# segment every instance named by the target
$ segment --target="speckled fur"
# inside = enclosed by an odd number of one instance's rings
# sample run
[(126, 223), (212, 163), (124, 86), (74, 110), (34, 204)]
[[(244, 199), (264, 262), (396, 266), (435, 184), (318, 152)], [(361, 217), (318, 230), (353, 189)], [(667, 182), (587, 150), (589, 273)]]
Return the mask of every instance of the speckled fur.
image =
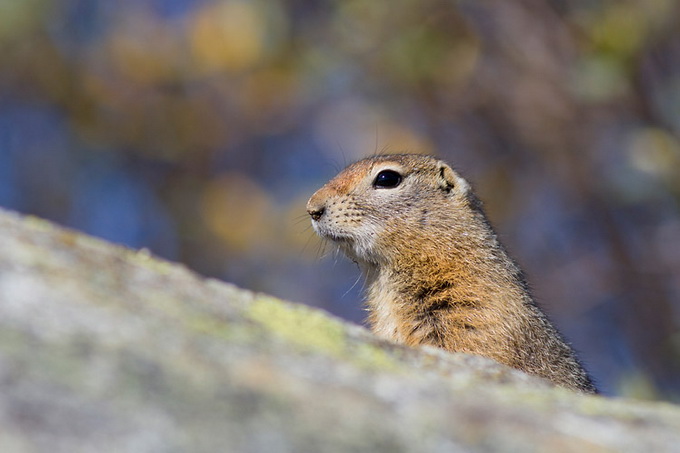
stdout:
[[(312, 216), (314, 229), (321, 237), (334, 241), (346, 255), (359, 264), (367, 280), (367, 303), (372, 330), (381, 337), (412, 346), (424, 344), (486, 356), (508, 365), (548, 379), (559, 385), (587, 392), (595, 392), (595, 388), (572, 350), (532, 299), (520, 270), (498, 241), (468, 183), (445, 163), (433, 157), (403, 154), (376, 156), (352, 164), (315, 193), (308, 202), (307, 209)], [(396, 171), (404, 177), (402, 183), (394, 188), (373, 187), (373, 182), (379, 172), (387, 169)]]

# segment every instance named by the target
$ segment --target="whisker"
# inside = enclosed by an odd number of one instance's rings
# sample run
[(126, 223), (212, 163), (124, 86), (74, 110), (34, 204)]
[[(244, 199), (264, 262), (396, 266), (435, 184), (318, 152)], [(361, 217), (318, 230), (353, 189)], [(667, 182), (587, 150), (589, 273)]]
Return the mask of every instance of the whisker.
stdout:
[[(315, 236), (315, 234), (308, 234), (307, 236), (307, 240), (306, 240), (304, 245), (301, 250), (300, 254), (301, 256), (304, 255), (310, 243)], [(310, 228), (306, 228), (304, 232), (307, 232), (309, 229)]]
[(318, 246), (317, 253), (317, 259), (320, 260), (324, 258), (325, 258), (327, 252), (326, 251), (327, 244), (328, 244), (326, 240), (322, 240), (319, 244)]
[(379, 138), (379, 125), (377, 121), (376, 120), (375, 129), (375, 140), (373, 154), (371, 155), (375, 156), (379, 154), (378, 148)]
[(343, 166), (341, 167), (339, 166), (337, 161), (334, 161), (335, 167), (336, 172), (340, 172), (341, 169), (346, 167), (347, 165), (347, 158), (346, 153), (344, 149), (339, 140), (339, 139), (335, 138), (336, 145), (340, 151), (343, 161)]
[(345, 298), (357, 285), (362, 278), (364, 276), (360, 272), (357, 278), (350, 288), (341, 296), (341, 299)]
[[(294, 225), (299, 225), (304, 222), (307, 221), (309, 216), (302, 216), (296, 219), (293, 219)], [(311, 226), (311, 223), (308, 223), (309, 226)]]

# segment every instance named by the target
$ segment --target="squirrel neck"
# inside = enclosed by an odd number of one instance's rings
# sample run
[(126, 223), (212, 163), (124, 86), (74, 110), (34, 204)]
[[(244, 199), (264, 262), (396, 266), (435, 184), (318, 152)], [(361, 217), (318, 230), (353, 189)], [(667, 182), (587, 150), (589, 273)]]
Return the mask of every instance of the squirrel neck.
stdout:
[[(400, 231), (401, 243), (391, 251), (389, 260), (376, 264), (365, 263), (363, 267), (367, 280), (367, 304), (370, 311), (369, 320), (377, 334), (385, 338), (410, 345), (426, 343), (449, 349), (475, 352), (475, 340), (483, 338), (486, 343), (491, 338), (498, 342), (499, 357), (506, 348), (511, 335), (497, 334), (512, 331), (520, 321), (516, 319), (521, 310), (520, 305), (531, 305), (531, 298), (518, 268), (500, 245), (482, 214), (464, 220), (460, 227), (442, 229), (437, 236), (414, 233), (412, 238)], [(494, 335), (483, 334), (491, 330), (498, 333)]]

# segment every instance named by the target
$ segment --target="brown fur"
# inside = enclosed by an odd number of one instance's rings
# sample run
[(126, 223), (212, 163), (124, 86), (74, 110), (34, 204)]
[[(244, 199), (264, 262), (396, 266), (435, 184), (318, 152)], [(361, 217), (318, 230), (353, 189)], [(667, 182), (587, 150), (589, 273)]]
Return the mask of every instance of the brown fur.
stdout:
[[(427, 156), (402, 154), (370, 157), (351, 165), (314, 194), (306, 207), (318, 234), (337, 243), (344, 253), (359, 264), (367, 280), (367, 302), (371, 329), (381, 337), (412, 346), (423, 344), (433, 345), (449, 350), (483, 355), (508, 365), (548, 379), (559, 385), (587, 392), (595, 392), (595, 388), (572, 350), (534, 302), (519, 269), (498, 241), (468, 183), (442, 161)], [(384, 170), (394, 170), (403, 176), (402, 182), (394, 188), (374, 187), (376, 174)]]

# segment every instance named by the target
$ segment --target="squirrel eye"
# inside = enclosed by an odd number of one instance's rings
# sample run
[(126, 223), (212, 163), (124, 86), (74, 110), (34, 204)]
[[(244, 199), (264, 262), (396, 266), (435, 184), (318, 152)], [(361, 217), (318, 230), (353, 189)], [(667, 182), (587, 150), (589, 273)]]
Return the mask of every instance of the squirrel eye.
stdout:
[(373, 184), (374, 187), (387, 188), (394, 188), (398, 186), (402, 181), (402, 176), (398, 172), (391, 170), (384, 170), (379, 172), (374, 181)]

